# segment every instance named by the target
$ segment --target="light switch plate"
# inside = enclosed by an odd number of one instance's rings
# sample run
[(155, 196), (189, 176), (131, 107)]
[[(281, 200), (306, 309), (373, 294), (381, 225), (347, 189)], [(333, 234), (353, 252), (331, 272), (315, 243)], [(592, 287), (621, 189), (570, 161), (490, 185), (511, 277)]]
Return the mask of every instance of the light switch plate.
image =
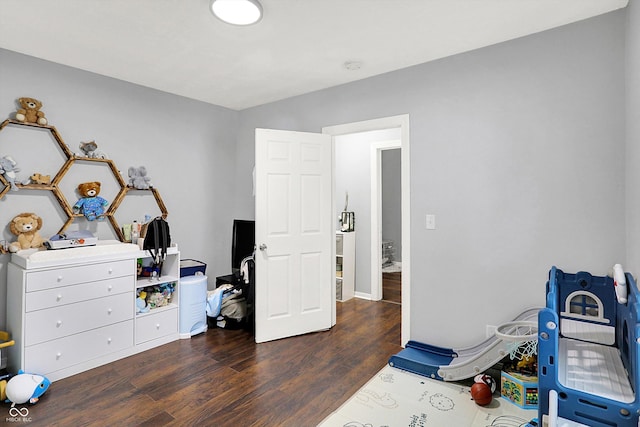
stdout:
[(435, 230), (436, 228), (436, 222), (435, 215), (433, 214), (427, 214), (426, 217), (426, 229), (431, 230)]

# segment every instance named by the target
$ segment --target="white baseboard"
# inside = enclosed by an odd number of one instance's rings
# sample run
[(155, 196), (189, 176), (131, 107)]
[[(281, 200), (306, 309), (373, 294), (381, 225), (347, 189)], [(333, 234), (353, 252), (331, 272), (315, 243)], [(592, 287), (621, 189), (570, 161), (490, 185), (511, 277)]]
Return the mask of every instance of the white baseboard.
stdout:
[(357, 298), (368, 300), (372, 300), (371, 293), (366, 293), (358, 292), (356, 291), (354, 296)]

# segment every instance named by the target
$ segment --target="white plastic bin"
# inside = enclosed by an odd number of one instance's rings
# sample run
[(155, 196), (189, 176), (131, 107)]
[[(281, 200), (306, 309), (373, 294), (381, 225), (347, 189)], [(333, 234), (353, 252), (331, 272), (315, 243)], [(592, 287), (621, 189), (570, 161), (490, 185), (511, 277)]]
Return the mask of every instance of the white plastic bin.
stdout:
[(180, 278), (180, 317), (179, 338), (185, 339), (203, 332), (207, 329), (206, 309), (207, 289), (207, 275), (193, 275)]

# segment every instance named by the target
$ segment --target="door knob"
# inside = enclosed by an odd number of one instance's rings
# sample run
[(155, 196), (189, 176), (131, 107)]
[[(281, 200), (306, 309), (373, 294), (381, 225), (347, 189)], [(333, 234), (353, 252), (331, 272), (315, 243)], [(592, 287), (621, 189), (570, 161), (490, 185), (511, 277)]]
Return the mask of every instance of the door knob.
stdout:
[(261, 251), (265, 251), (267, 249), (267, 245), (263, 243), (264, 244), (260, 244), (259, 248)]

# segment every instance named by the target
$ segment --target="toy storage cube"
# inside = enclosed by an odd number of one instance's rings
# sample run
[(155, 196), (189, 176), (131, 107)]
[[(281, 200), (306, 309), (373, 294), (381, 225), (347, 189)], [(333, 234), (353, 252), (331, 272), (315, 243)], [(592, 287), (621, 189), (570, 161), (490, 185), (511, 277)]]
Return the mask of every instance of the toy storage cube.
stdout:
[(538, 377), (510, 371), (501, 371), (501, 394), (503, 398), (516, 405), (524, 409), (537, 409), (538, 405)]

